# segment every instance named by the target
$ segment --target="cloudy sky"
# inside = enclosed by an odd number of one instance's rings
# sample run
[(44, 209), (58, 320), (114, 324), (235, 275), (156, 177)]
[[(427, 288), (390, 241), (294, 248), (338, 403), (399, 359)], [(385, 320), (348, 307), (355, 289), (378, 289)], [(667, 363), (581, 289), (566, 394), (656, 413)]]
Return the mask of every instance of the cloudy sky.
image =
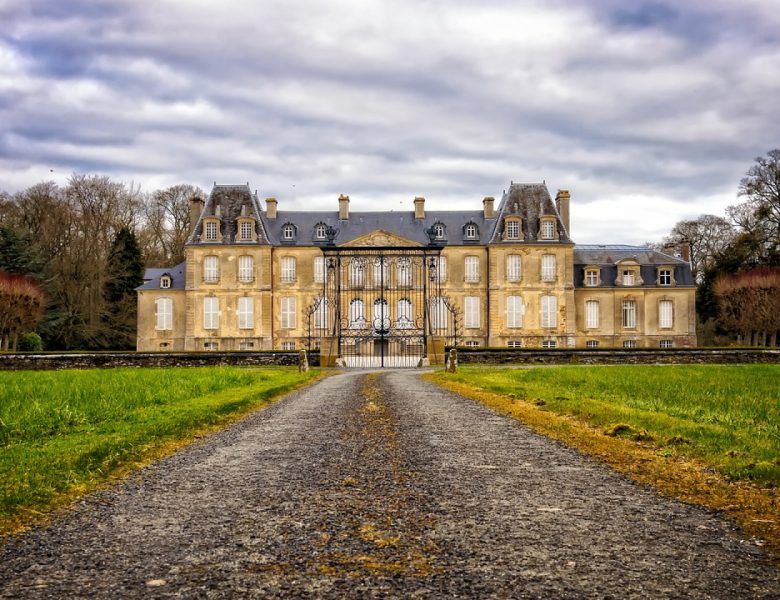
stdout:
[(350, 194), (352, 210), (411, 210), (414, 195), (426, 196), (428, 209), (480, 208), (484, 195), (500, 196), (510, 181), (547, 183), (553, 195), (559, 187), (572, 191), (572, 237), (580, 243), (639, 243), (660, 238), (680, 219), (719, 213), (736, 199), (737, 184), (755, 157), (780, 146), (780, 2), (776, 0), (697, 0), (645, 2), (638, 0), (473, 0), (256, 0), (215, 2), (207, 0), (0, 0), (0, 191), (14, 192), (49, 178), (63, 184), (72, 172), (105, 174), (150, 190), (174, 184), (250, 183), (262, 197), (275, 195), (283, 209), (336, 208), (339, 193)]

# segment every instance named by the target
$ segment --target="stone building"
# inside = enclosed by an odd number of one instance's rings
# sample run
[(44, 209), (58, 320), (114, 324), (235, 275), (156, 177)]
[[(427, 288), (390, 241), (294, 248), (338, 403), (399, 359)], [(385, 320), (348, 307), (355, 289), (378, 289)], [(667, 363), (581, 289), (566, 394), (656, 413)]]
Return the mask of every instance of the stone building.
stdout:
[(138, 291), (138, 351), (288, 350), (323, 347), (323, 353), (356, 361), (361, 356), (370, 364), (381, 356), (381, 364), (415, 364), (430, 351), (431, 341), (462, 346), (550, 348), (573, 347), (687, 347), (696, 345), (694, 284), (687, 260), (641, 247), (621, 245), (576, 245), (571, 238), (568, 191), (560, 190), (553, 201), (545, 185), (512, 183), (497, 205), (491, 196), (482, 201), (482, 210), (426, 211), (424, 198), (415, 198), (411, 211), (351, 212), (349, 197), (341, 195), (334, 211), (279, 211), (277, 199), (267, 198), (264, 208), (248, 186), (215, 185), (207, 200), (192, 200), (192, 232), (186, 247), (186, 262), (169, 269), (149, 269)]

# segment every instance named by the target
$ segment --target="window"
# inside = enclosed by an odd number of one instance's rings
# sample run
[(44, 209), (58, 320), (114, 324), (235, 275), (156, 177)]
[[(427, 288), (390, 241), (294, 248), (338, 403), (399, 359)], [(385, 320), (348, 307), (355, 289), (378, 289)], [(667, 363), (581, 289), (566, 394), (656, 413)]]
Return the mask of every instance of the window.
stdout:
[(671, 286), (673, 281), (672, 276), (672, 269), (660, 269), (658, 275), (658, 284), (661, 286)]
[(674, 347), (673, 342), (673, 340), (669, 339), (665, 339), (660, 341), (660, 348), (665, 349), (673, 348)]
[(522, 342), (519, 340), (509, 340), (507, 343), (507, 347), (510, 348), (522, 348)]
[(286, 329), (292, 329), (296, 327), (296, 297), (281, 297), (281, 328)]
[(505, 223), (505, 238), (509, 240), (518, 240), (520, 236), (520, 222), (517, 220), (507, 220)]
[(585, 272), (585, 285), (588, 287), (595, 287), (600, 285), (600, 271), (597, 269), (587, 269)]
[(171, 279), (169, 275), (163, 275), (160, 280), (160, 285), (161, 289), (169, 289), (171, 286)]
[(396, 314), (397, 328), (410, 328), (413, 326), (412, 315), (412, 304), (408, 299), (404, 298), (397, 301)]
[(631, 286), (635, 285), (635, 275), (633, 270), (622, 270), (622, 277), (623, 285), (627, 286)]
[(164, 342), (159, 344), (159, 348), (160, 350), (164, 350), (170, 347), (170, 343), (166, 342)]
[(540, 319), (541, 327), (545, 327), (549, 328), (557, 326), (557, 296), (546, 295), (541, 297), (541, 308)]
[(294, 225), (287, 223), (282, 228), (282, 241), (293, 241), (295, 238), (295, 234), (296, 230)]
[(216, 351), (220, 348), (217, 342), (204, 342), (204, 350), (211, 351)]
[(315, 226), (315, 239), (321, 240), (326, 238), (327, 227), (324, 223), (320, 223)]
[(442, 283), (446, 281), (447, 275), (447, 260), (445, 256), (440, 256), (440, 257), (432, 259), (433, 263), (433, 271), (432, 281), (436, 283)]
[(316, 306), (314, 314), (314, 325), (315, 329), (324, 330), (328, 329), (328, 303), (326, 299), (322, 297), (316, 298)]
[(204, 257), (203, 268), (203, 278), (204, 282), (213, 283), (219, 281), (219, 258), (216, 256), (208, 256)]
[(446, 231), (445, 226), (441, 223), (436, 223), (433, 225), (434, 235), (435, 239), (444, 239)]
[(205, 297), (203, 306), (204, 310), (203, 318), (204, 318), (203, 325), (204, 329), (217, 329), (219, 326), (219, 300), (215, 297)]
[(637, 346), (637, 341), (635, 340), (626, 340), (622, 343), (623, 348), (636, 348)]
[(555, 221), (551, 219), (545, 219), (541, 221), (541, 239), (550, 240), (555, 238)]
[(254, 348), (254, 342), (244, 341), (239, 341), (239, 351), (246, 351), (253, 350)]
[(541, 280), (547, 282), (554, 281), (556, 278), (556, 256), (551, 254), (544, 254), (541, 258)]
[(585, 302), (586, 324), (586, 328), (591, 329), (595, 329), (599, 327), (600, 319), (600, 309), (599, 302), (590, 300)]
[(430, 318), (431, 328), (437, 330), (446, 329), (447, 326), (449, 310), (443, 298), (439, 297), (435, 297), (431, 299)]
[(468, 340), (465, 342), (465, 346), (471, 348), (475, 348), (480, 347), (480, 342), (476, 340)]
[(349, 327), (354, 328), (364, 327), (365, 323), (365, 317), (364, 304), (361, 299), (353, 299), (350, 304), (350, 318)]
[(464, 323), (466, 328), (480, 328), (480, 297), (465, 297), (464, 303), (465, 315)]
[(635, 300), (624, 300), (622, 304), (622, 322), (624, 328), (636, 328), (637, 312), (637, 306)]
[(513, 254), (508, 256), (507, 255), (506, 270), (506, 278), (508, 282), (517, 282), (521, 280), (521, 256)]
[(465, 282), (479, 282), (479, 258), (476, 256), (466, 256), (465, 259)]
[(172, 314), (173, 306), (172, 299), (168, 298), (161, 298), (156, 301), (156, 330), (172, 330)]
[(253, 223), (249, 221), (241, 221), (240, 224), (240, 241), (251, 241), (253, 238)]
[(464, 228), (464, 238), (470, 240), (477, 239), (478, 235), (478, 229), (475, 223), (468, 223)]
[(365, 264), (363, 258), (352, 258), (350, 264), (350, 285), (354, 288), (361, 288), (364, 284), (364, 280)]
[(389, 329), (390, 325), (389, 318), (388, 304), (386, 300), (382, 299), (375, 299), (373, 307), (373, 326), (377, 331)]
[(586, 348), (592, 349), (600, 347), (599, 346), (599, 341), (597, 340), (587, 340), (586, 343)]
[(384, 284), (386, 287), (389, 281), (389, 276), (387, 259), (379, 257), (374, 260), (373, 269), (373, 282), (376, 288)]
[(239, 329), (251, 329), (254, 327), (253, 304), (253, 299), (250, 297), (239, 297), (238, 300), (237, 314), (238, 318), (238, 325)]
[(521, 296), (507, 296), (507, 305), (506, 309), (507, 315), (507, 328), (521, 328), (523, 325), (523, 320), (524, 306)]
[(254, 278), (254, 264), (253, 257), (245, 255), (243, 256), (239, 256), (238, 263), (238, 278), (240, 282), (251, 282)]
[(325, 261), (325, 257), (319, 256), (314, 258), (314, 283), (325, 283), (325, 274), (326, 270)]
[(296, 258), (289, 256), (285, 256), (281, 258), (281, 278), (282, 282), (290, 283), (296, 281)]
[(208, 241), (216, 241), (218, 234), (218, 225), (216, 221), (207, 221), (205, 224), (205, 239)]
[(397, 285), (400, 287), (409, 287), (412, 283), (411, 259), (404, 257), (399, 257), (397, 263)]
[(673, 328), (673, 302), (670, 300), (661, 300), (659, 303), (659, 313), (658, 322), (659, 328)]
[(282, 342), (282, 350), (285, 351), (294, 351), (296, 348), (296, 343), (293, 341), (286, 341)]
[(553, 349), (557, 347), (557, 344), (556, 340), (543, 340), (542, 343), (542, 348), (545, 349)]

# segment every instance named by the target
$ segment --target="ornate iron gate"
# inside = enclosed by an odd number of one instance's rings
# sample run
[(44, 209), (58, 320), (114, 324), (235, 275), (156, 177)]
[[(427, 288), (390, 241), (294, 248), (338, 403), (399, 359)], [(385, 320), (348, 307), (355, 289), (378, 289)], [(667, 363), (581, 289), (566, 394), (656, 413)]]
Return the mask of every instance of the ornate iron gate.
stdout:
[(323, 294), (311, 309), (315, 330), (326, 331), (338, 340), (339, 354), (347, 367), (416, 367), (425, 355), (428, 335), (440, 335), (452, 342), (457, 330), (457, 312), (450, 301), (442, 295), (439, 263), (441, 248), (428, 246), (423, 248), (398, 247), (378, 248), (351, 248), (327, 247), (323, 249), (325, 260), (325, 280)]

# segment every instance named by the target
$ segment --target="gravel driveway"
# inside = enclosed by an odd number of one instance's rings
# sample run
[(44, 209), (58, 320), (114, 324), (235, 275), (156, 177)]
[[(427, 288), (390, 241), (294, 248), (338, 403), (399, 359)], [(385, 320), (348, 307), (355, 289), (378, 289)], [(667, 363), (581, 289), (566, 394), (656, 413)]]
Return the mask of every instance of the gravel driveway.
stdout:
[(759, 549), (732, 525), (706, 510), (664, 499), (576, 452), (537, 435), (479, 405), (420, 380), (412, 370), (370, 374), (351, 372), (328, 378), (156, 464), (110, 490), (90, 496), (50, 526), (10, 540), (0, 547), (0, 598), (14, 598), (439, 597), (588, 598), (780, 598), (780, 576)]

